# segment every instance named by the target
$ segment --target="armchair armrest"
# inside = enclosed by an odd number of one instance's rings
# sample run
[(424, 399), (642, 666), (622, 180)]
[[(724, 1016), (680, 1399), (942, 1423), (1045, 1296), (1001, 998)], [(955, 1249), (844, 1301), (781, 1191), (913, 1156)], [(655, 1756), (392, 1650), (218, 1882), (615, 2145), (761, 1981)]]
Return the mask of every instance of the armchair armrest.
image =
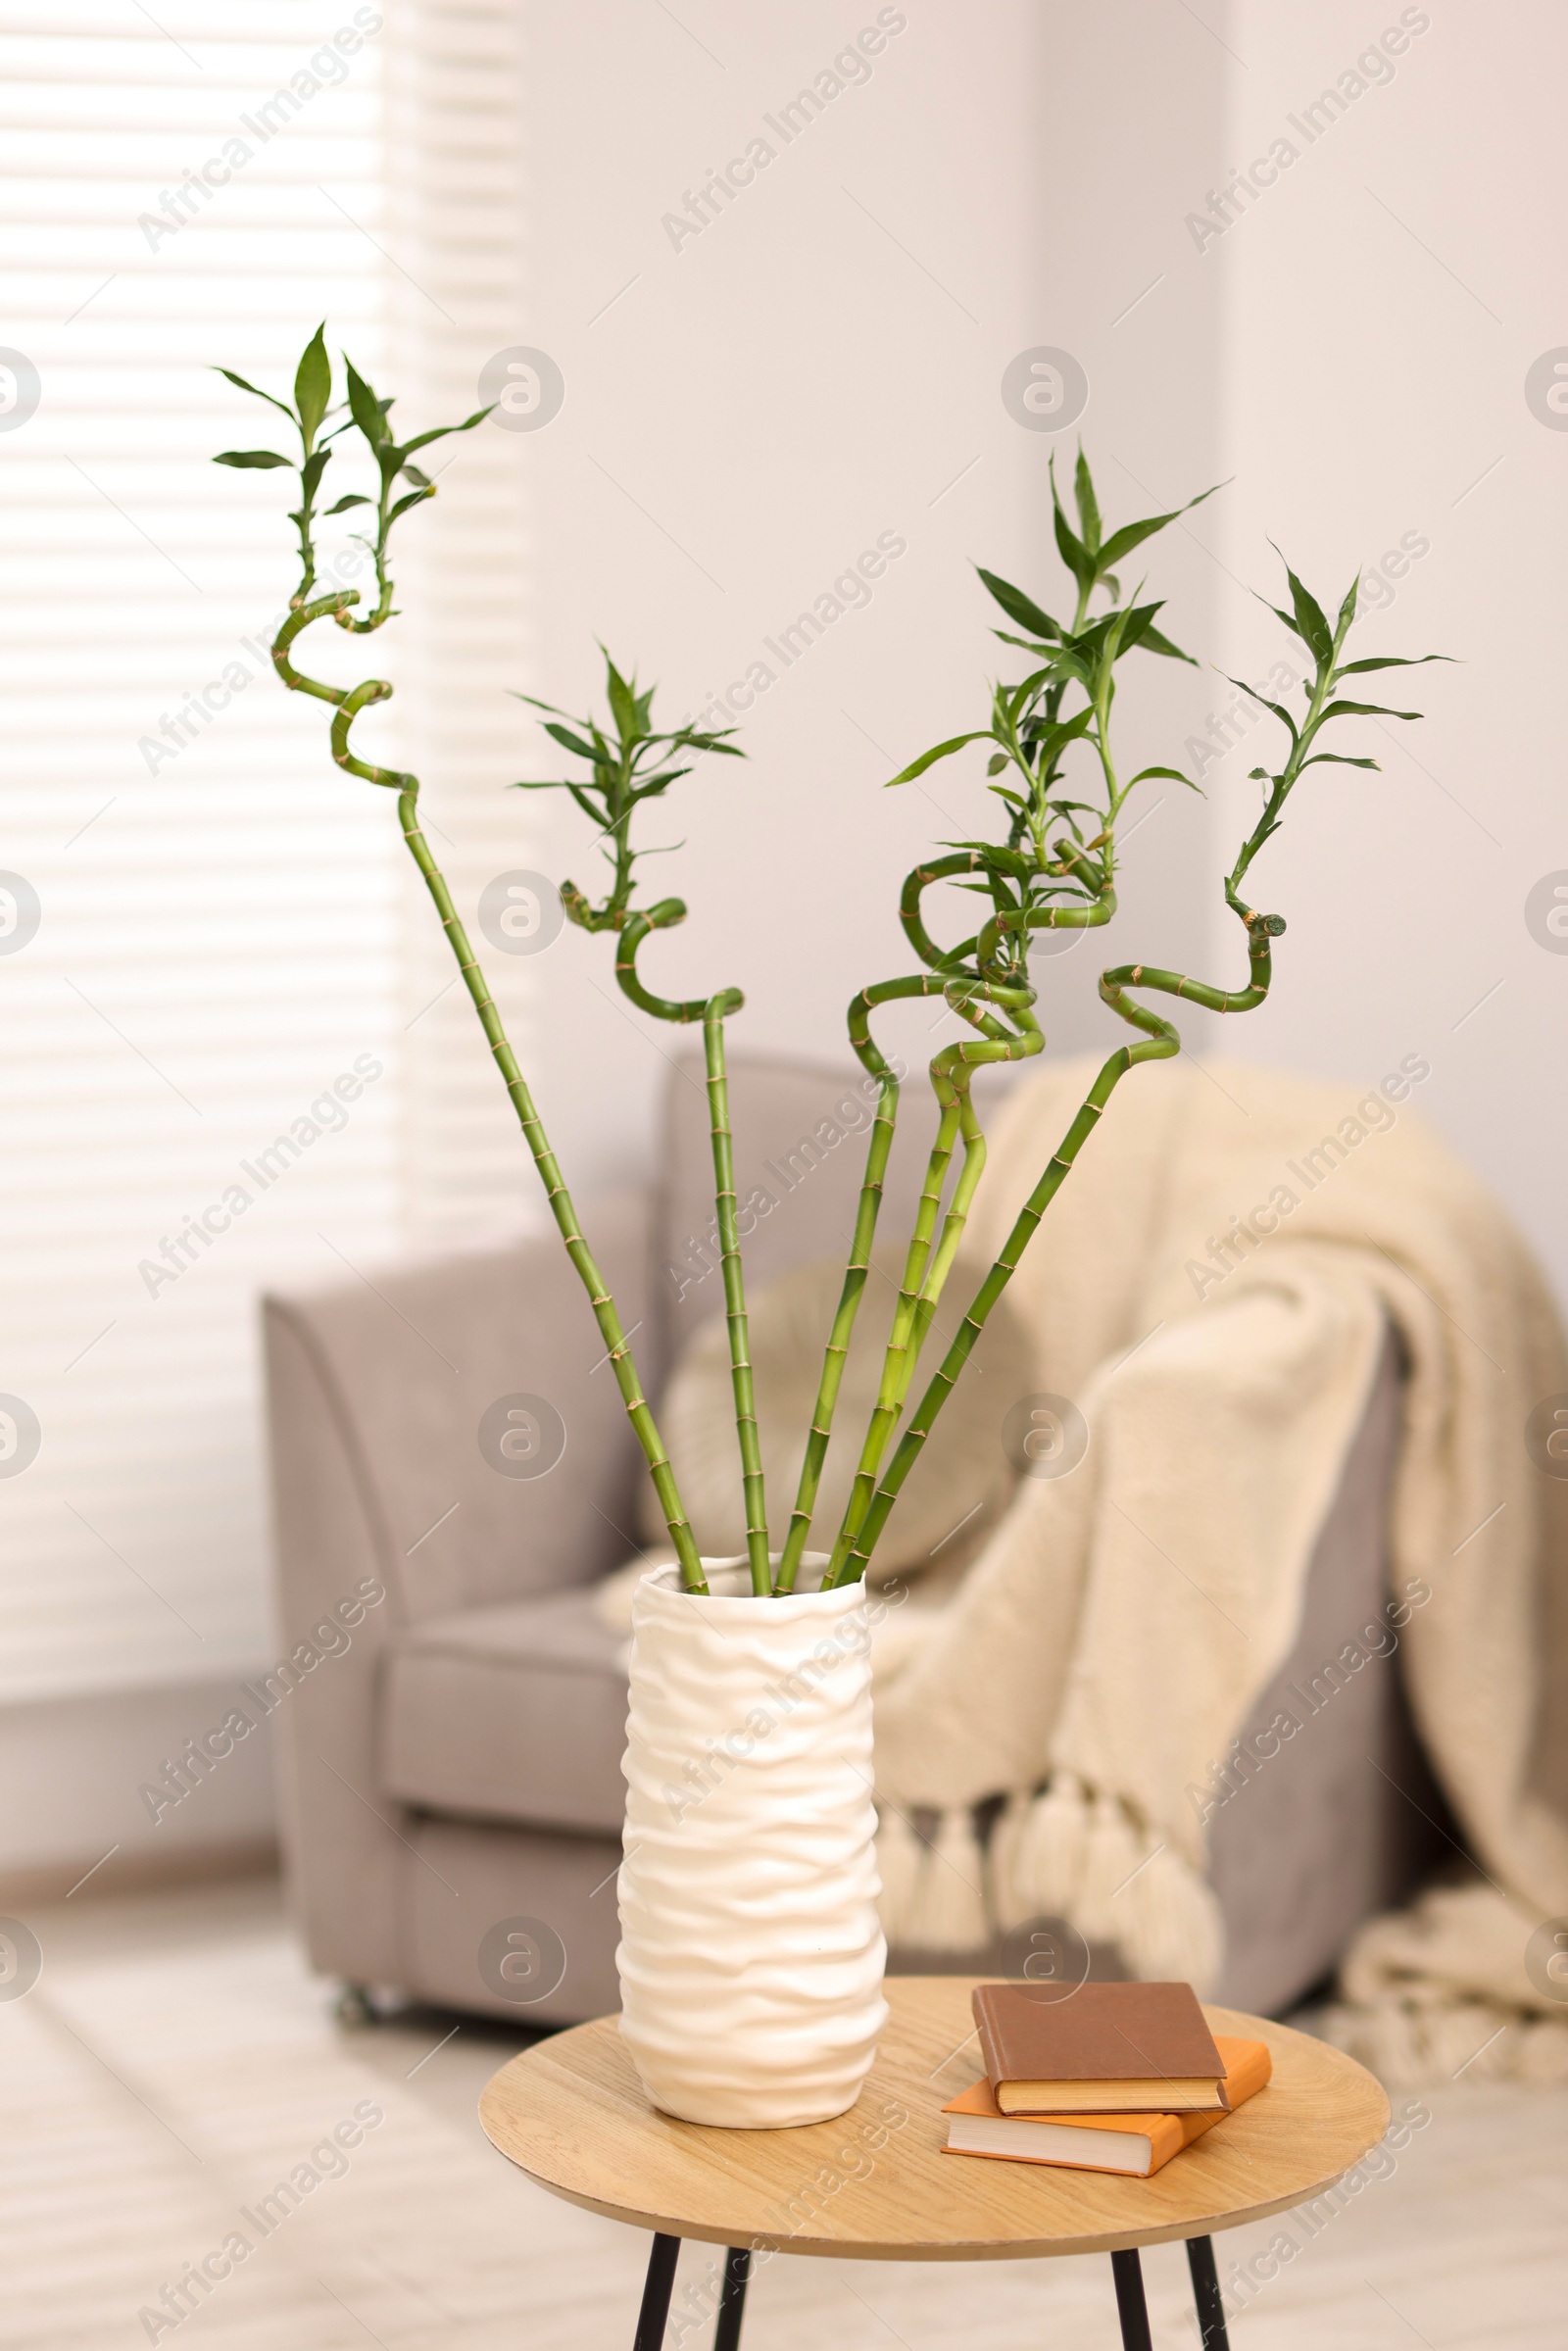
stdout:
[[(285, 1854), (313, 1959), (357, 1981), (397, 1982), (398, 1870), (408, 1815), (376, 1786), (378, 1657), (389, 1635), (410, 1621), (592, 1581), (637, 1548), (632, 1499), (642, 1461), (580, 1281), (553, 1231), (509, 1247), (416, 1261), (266, 1298), (264, 1316), (280, 1654), (299, 1660), (275, 1700)], [(647, 1317), (648, 1207), (639, 1195), (599, 1201), (584, 1222), (628, 1332)], [(512, 1426), (527, 1431), (527, 1442), (499, 1445)]]

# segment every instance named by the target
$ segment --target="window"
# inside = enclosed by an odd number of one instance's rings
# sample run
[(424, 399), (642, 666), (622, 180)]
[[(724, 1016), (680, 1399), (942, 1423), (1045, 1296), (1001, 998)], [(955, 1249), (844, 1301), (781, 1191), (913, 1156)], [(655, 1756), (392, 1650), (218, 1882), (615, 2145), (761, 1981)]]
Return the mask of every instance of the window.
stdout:
[[(0, 1049), (7, 1076), (0, 1271), (0, 1670), (10, 1695), (215, 1676), (249, 1666), (270, 1644), (256, 1293), (275, 1278), (353, 1278), (380, 1253), (522, 1189), (485, 1054), (453, 1047), (457, 1011), (429, 947), (384, 794), (337, 778), (319, 714), (277, 689), (266, 646), (292, 582), (276, 476), (213, 467), (215, 450), (266, 444), (268, 412), (209, 370), (217, 360), (265, 384), (284, 380), (315, 322), (442, 419), (470, 408), (478, 365), (515, 334), (509, 195), (511, 34), (503, 7), (375, 9), (347, 0), (164, 0), (153, 17), (129, 0), (0, 4), (6, 344), (0, 355), (0, 486), (7, 520), (0, 683), (7, 754), (0, 791)], [(499, 689), (519, 679), (509, 436), (475, 434), (423, 524), (422, 576), (448, 583), (442, 689), (480, 709), (431, 803), (462, 895), (518, 857), (517, 802), (502, 793), (520, 733)], [(398, 755), (418, 760), (420, 678), (438, 652), (414, 634)], [(432, 1104), (463, 1148), (445, 1159), (419, 1146)]]

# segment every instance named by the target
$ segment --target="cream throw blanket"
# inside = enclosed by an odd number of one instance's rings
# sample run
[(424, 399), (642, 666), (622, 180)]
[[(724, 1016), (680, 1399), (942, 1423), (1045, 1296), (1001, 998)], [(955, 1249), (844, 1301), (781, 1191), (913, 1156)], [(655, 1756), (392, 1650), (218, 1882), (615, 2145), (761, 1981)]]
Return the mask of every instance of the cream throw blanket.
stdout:
[[(1129, 1074), (1021, 1263), (1010, 1293), (1036, 1344), (1036, 1387), (1076, 1400), (1092, 1431), (1088, 1456), (1071, 1476), (1022, 1479), (1007, 1513), (951, 1602), (894, 1612), (878, 1639), (876, 1757), (889, 1934), (901, 1941), (966, 1948), (1032, 1915), (1066, 1915), (1087, 1936), (1116, 1939), (1139, 1975), (1214, 1981), (1223, 1941), (1193, 1788), (1201, 1787), (1294, 1645), (1310, 1555), (1367, 1399), (1388, 1319), (1401, 1336), (1409, 1366), (1392, 1533), (1392, 1584), (1421, 1576), (1433, 1592), (1403, 1631), (1405, 1684), (1430, 1761), (1485, 1873), (1363, 1930), (1349, 1956), (1335, 2034), (1392, 2078), (1451, 2071), (1505, 2026), (1470, 2073), (1568, 2074), (1568, 2007), (1531, 1982), (1524, 1947), (1538, 1923), (1568, 1912), (1568, 1487), (1542, 1475), (1525, 1449), (1526, 1416), (1568, 1385), (1562, 1332), (1538, 1268), (1498, 1205), (1411, 1111), (1428, 1066), (1414, 1055), (1369, 1096), (1226, 1063), (1158, 1065)], [(1026, 1080), (998, 1120), (973, 1236), (991, 1253), (1066, 1126), (1097, 1062), (1080, 1059)], [(969, 1807), (1001, 1793), (1009, 1799), (982, 1857)], [(934, 1840), (918, 1840), (905, 1816), (924, 1806), (942, 1815)]]

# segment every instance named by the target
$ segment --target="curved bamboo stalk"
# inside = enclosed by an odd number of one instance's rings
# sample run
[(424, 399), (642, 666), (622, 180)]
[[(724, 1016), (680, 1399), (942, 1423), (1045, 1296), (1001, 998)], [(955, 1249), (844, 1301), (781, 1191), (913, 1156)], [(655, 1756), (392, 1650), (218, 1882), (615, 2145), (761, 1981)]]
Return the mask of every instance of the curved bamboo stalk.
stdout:
[[(849, 1260), (827, 1344), (776, 1587), (781, 1592), (793, 1591), (813, 1514), (849, 1347), (866, 1282), (900, 1100), (901, 1080), (876, 1044), (868, 1024), (871, 1011), (887, 1003), (945, 994), (948, 982), (941, 973), (928, 971), (867, 986), (852, 1000), (846, 1015), (851, 1044), (863, 1067), (879, 1081), (878, 1106), (871, 1128)], [(914, 876), (905, 884), (906, 900)]]
[[(681, 1025), (705, 1019), (710, 999), (671, 1000), (657, 996), (645, 987), (636, 970), (636, 955), (644, 940), (655, 931), (673, 927), (686, 919), (687, 907), (680, 899), (669, 898), (640, 911), (628, 912), (618, 918), (619, 932), (614, 969), (617, 983), (631, 1002), (651, 1016)], [(738, 991), (729, 991), (737, 1008), (745, 1000)]]
[[(994, 915), (978, 934), (946, 951), (937, 946), (923, 923), (924, 892), (938, 881), (990, 871), (985, 857), (970, 849), (920, 864), (906, 876), (900, 899), (900, 922), (932, 974), (923, 986), (905, 984), (896, 992), (931, 994), (940, 986), (951, 1007), (981, 1029), (990, 1049), (966, 1041), (932, 1059), (929, 1076), (939, 1104), (939, 1133), (928, 1165), (896, 1314), (884, 1353), (883, 1376), (846, 1511), (835, 1541), (827, 1581), (843, 1570), (875, 1488), (877, 1473), (951, 1269), (984, 1170), (987, 1145), (969, 1093), (973, 1065), (1023, 1058), (1043, 1051), (1044, 1037), (1029, 1011), (1035, 992), (1027, 986), (1006, 986), (998, 975), (1016, 970), (1017, 933), (1049, 925), (1087, 927), (1108, 922), (1116, 906), (1107, 871), (1068, 841), (1054, 869), (1099, 892), (1095, 903), (1075, 908), (1023, 906)], [(956, 1139), (962, 1136), (963, 1161), (934, 1258), (929, 1255), (932, 1232)], [(1015, 1035), (978, 1009), (982, 1003), (995, 1004), (1013, 1014)], [(851, 1036), (858, 1053), (855, 1012), (880, 999), (866, 990), (851, 1006)], [(960, 970), (971, 955), (979, 968), (973, 977)], [(825, 1437), (816, 1459), (817, 1476), (826, 1447)]]
[(750, 1355), (743, 1263), (739, 1243), (732, 1137), (729, 1116), (724, 1032), (724, 1018), (744, 1005), (744, 992), (731, 988), (709, 999), (671, 1000), (655, 995), (643, 983), (635, 967), (638, 949), (653, 932), (676, 926), (687, 918), (685, 902), (670, 897), (645, 909), (620, 913), (615, 969), (618, 984), (628, 999), (654, 1017), (680, 1024), (703, 1021), (715, 1207), (747, 1528), (747, 1555), (755, 1596), (768, 1596), (773, 1591), (762, 1462), (755, 1404), (754, 1373)]
[(1129, 987), (1154, 988), (1221, 1012), (1250, 1010), (1266, 999), (1271, 979), (1270, 940), (1284, 930), (1283, 919), (1242, 906), (1227, 883), (1227, 897), (1247, 928), (1250, 977), (1246, 989), (1226, 991), (1176, 973), (1140, 965), (1120, 966), (1102, 975), (1100, 995), (1125, 1020), (1147, 1032), (1144, 1041), (1122, 1047), (1105, 1060), (1078, 1112), (1011, 1228), (1004, 1247), (974, 1297), (946, 1355), (922, 1396), (834, 1582), (853, 1582), (861, 1578), (898, 1494), (974, 1347), (989, 1315), (1010, 1280), (1024, 1250), (1099, 1121), (1117, 1082), (1139, 1062), (1174, 1056), (1181, 1049), (1180, 1034), (1172, 1022), (1127, 996)]
[(272, 661), (285, 686), (332, 705), (331, 743), (333, 759), (347, 772), (397, 794), (400, 826), (406, 843), (431, 896), (544, 1187), (548, 1205), (590, 1301), (631, 1425), (646, 1460), (687, 1590), (707, 1592), (706, 1578), (667, 1452), (646, 1396), (612, 1297), (593, 1255), (535, 1105), (443, 876), (417, 822), (418, 777), (359, 759), (349, 745), (350, 728), (362, 710), (391, 699), (391, 683), (373, 678), (348, 690), (304, 675), (290, 661), (290, 648), (306, 626), (329, 614), (336, 618), (358, 598), (352, 590), (295, 607), (280, 627), (272, 648)]
[(781, 1557), (776, 1590), (793, 1591), (812, 1519), (850, 1343), (867, 1279), (901, 1093), (901, 1079), (874, 1042), (868, 1016), (881, 1004), (941, 993), (944, 982), (928, 972), (865, 987), (853, 999), (846, 1014), (851, 1044), (862, 1065), (878, 1082), (878, 1102), (871, 1129), (849, 1259), (826, 1347), (792, 1513)]
[[(871, 1503), (883, 1455), (912, 1381), (915, 1364), (960, 1242), (964, 1224), (985, 1165), (985, 1139), (970, 1099), (973, 1070), (980, 1065), (1022, 1058), (1043, 1050), (1045, 1039), (1029, 1012), (1034, 991), (964, 978), (948, 980), (942, 990), (951, 1006), (985, 1031), (980, 1039), (959, 1041), (933, 1058), (929, 1074), (940, 1107), (938, 1135), (932, 1149), (906, 1254), (901, 1291), (884, 1355), (878, 1396), (864, 1438), (855, 1479), (824, 1580), (825, 1587), (841, 1579), (860, 1524)], [(937, 1218), (955, 1145), (961, 1136), (964, 1157), (934, 1255)], [(975, 1001), (980, 996), (1010, 1010), (1022, 1026), (1011, 1035)]]

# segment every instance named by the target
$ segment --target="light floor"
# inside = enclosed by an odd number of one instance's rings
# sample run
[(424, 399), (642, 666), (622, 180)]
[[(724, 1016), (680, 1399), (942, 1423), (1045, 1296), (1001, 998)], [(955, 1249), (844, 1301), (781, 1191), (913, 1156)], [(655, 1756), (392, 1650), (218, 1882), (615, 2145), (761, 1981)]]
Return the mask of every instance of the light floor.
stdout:
[[(233, 2230), (248, 2208), (366, 2099), (385, 2113), (337, 2179), (326, 2178), (178, 2327), (155, 2330), (180, 2351), (627, 2351), (648, 2239), (547, 2197), (487, 2147), (472, 2116), (480, 2085), (517, 2044), (502, 2032), (434, 2013), (353, 2034), (331, 2023), (330, 1988), (306, 1975), (270, 1884), (70, 1906), (29, 1919), (46, 1955), (42, 1978), (26, 1997), (0, 2003), (0, 2342), (106, 2351), (153, 2339), (139, 2310)], [(1568, 2342), (1568, 2092), (1458, 2083), (1431, 2095), (1432, 2118), (1400, 2158), (1258, 2295), (1232, 2332), (1237, 2351), (1501, 2351)], [(748, 2351), (918, 2351), (942, 2343), (991, 2351), (1113, 2351), (1118, 2341), (1108, 2261), (1091, 2257), (1054, 2263), (923, 2266), (775, 2260), (757, 2278), (747, 2325)], [(1179, 2247), (1145, 2255), (1155, 2341), (1165, 2351), (1198, 2346)], [(714, 2254), (696, 2244), (684, 2251), (668, 2343), (692, 2351), (710, 2341)], [(1218, 2239), (1222, 2273), (1263, 2248), (1277, 2223)]]

